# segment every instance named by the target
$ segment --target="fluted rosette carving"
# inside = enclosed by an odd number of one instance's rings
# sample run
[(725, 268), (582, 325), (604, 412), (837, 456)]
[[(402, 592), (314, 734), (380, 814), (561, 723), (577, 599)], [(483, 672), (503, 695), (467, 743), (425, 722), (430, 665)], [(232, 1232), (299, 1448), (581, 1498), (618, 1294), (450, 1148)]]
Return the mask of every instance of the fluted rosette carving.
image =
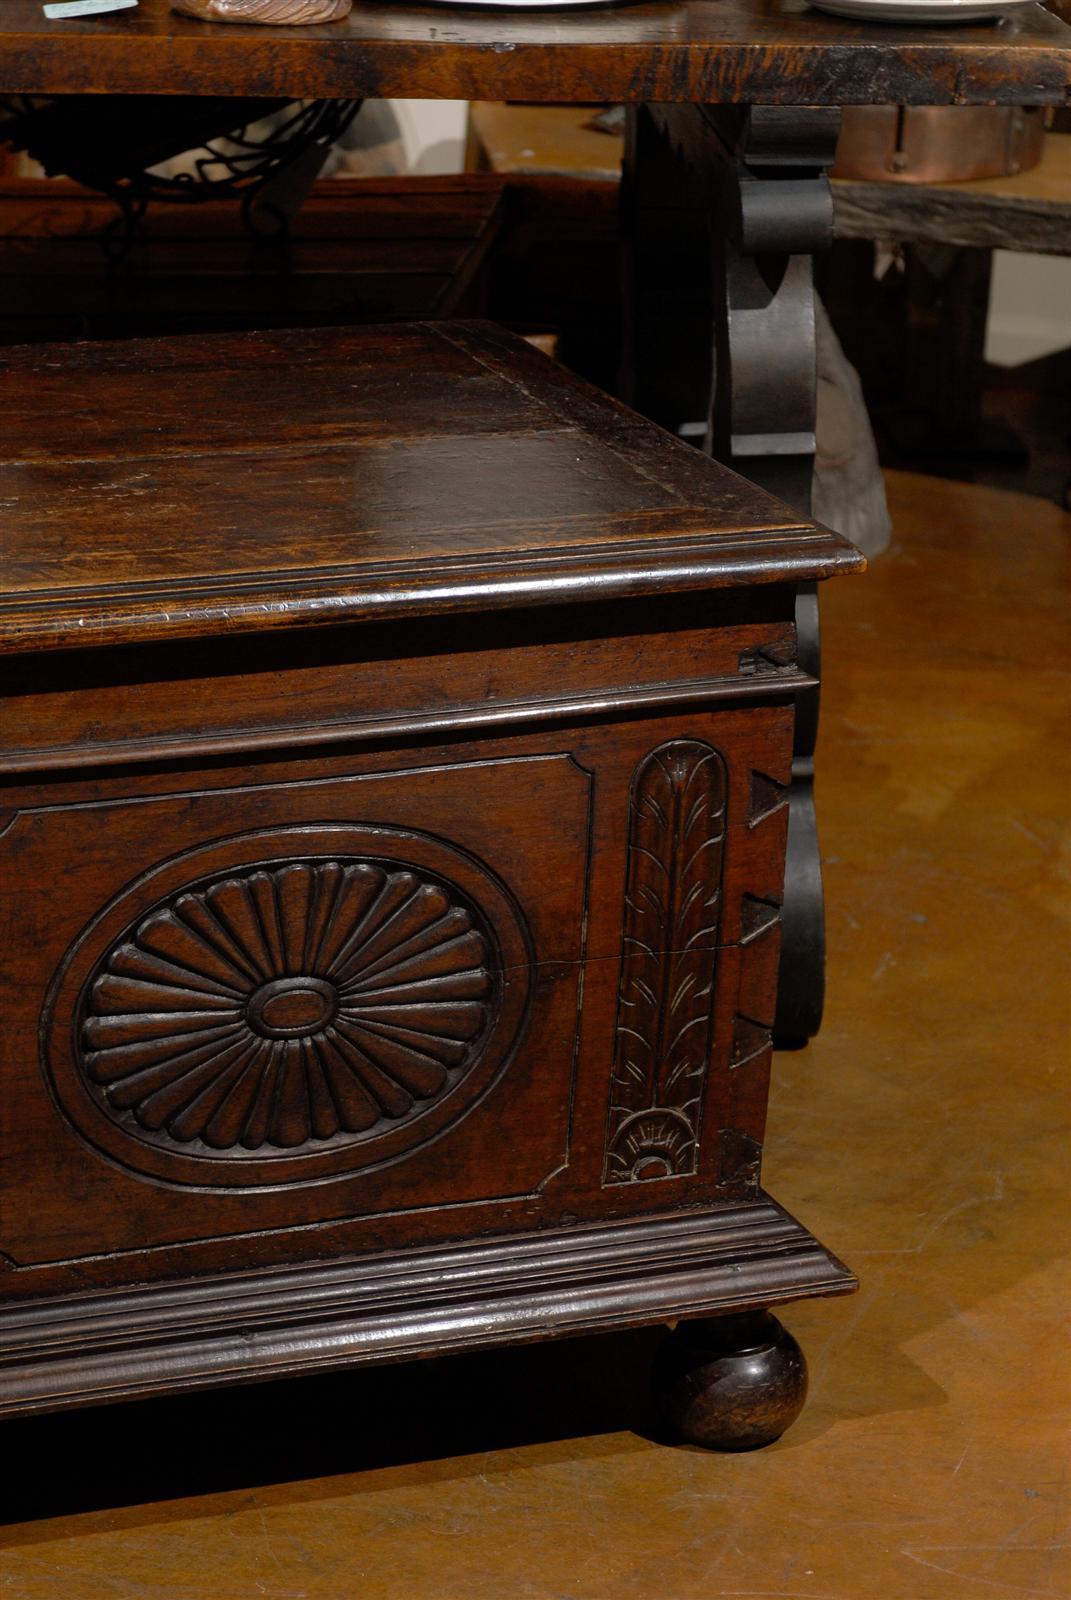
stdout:
[(293, 1150), (309, 1143), (361, 1138), (414, 1116), (443, 1095), (476, 1057), (494, 1007), (497, 980), (487, 933), (474, 909), (445, 883), (416, 872), (369, 860), (291, 861), (238, 872), (186, 891), (142, 918), (107, 955), (89, 986), (81, 1029), (84, 1076), (115, 1118), (135, 1122), (143, 1137), (221, 1152)]

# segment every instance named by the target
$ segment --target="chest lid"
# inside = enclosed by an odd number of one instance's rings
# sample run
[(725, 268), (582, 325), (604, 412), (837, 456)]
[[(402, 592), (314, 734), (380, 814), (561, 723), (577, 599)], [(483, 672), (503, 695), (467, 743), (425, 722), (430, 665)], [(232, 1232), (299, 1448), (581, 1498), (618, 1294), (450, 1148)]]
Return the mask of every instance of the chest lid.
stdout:
[(136, 643), (408, 615), (417, 616), (819, 578), (863, 564), (853, 547), (580, 381), (524, 343), (488, 324), (452, 323), (155, 339), (8, 350), (0, 363), (0, 652)]

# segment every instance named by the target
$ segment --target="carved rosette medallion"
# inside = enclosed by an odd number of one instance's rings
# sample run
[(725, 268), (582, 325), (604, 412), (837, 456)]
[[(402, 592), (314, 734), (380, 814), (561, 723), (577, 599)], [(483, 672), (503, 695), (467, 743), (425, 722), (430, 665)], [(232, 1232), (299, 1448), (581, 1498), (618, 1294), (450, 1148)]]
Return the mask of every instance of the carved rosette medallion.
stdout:
[(273, 860), (191, 881), (130, 921), (94, 960), (73, 1010), (68, 1073), (54, 1074), (66, 1108), (90, 1134), (77, 1108), (86, 1100), (119, 1138), (127, 1164), (143, 1166), (135, 1150), (151, 1152), (150, 1171), (166, 1180), (236, 1181), (293, 1181), (337, 1170), (352, 1170), (414, 1143), (444, 1125), (443, 1107), (462, 1115), (487, 1078), (480, 1070), (490, 1047), (500, 1060), (510, 1044), (499, 1025), (519, 1022), (516, 995), (507, 1006), (499, 934), (472, 896), (437, 871), (394, 859), (338, 856)]
[(713, 747), (695, 740), (674, 740), (654, 750), (637, 769), (631, 792), (622, 954), (603, 1182), (612, 1184), (692, 1174), (697, 1168), (702, 1101), (712, 1042), (714, 990), (720, 920), (727, 778), (724, 760)]
[(222, 879), (180, 897), (142, 920), (108, 956), (90, 989), (81, 1040), (85, 1073), (104, 1103), (152, 1140), (185, 1144), (197, 1140), (214, 1150), (294, 1149), (310, 1141), (363, 1135), (382, 1121), (404, 1119), (441, 1093), (487, 1025), (494, 989), (488, 943), (471, 910), (455, 902), (443, 886), (369, 862), (299, 862)]

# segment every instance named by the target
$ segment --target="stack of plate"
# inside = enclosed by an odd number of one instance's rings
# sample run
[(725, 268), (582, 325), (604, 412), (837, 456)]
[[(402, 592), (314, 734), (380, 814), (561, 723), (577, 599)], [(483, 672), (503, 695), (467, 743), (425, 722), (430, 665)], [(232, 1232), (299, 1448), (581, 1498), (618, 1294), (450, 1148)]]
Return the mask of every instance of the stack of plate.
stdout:
[(1035, 0), (809, 0), (817, 9), (850, 19), (886, 23), (937, 23), (985, 21), (997, 22), (1013, 12), (1035, 4)]

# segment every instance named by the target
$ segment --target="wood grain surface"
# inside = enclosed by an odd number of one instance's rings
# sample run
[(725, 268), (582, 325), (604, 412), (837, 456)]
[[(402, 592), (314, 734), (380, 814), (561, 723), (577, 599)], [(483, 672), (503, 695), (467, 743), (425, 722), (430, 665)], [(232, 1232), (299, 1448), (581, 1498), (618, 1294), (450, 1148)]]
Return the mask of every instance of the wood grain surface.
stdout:
[(850, 545), (585, 385), (518, 339), (480, 323), (407, 327), (15, 348), (0, 362), (0, 411), (6, 459), (0, 467), (6, 538), (0, 561), (0, 651), (99, 645), (481, 607), (491, 609), (824, 576), (862, 561)]
[(57, 22), (44, 22), (37, 0), (5, 0), (0, 23), (0, 93), (188, 93), (340, 97), (420, 97), (544, 101), (754, 101), (772, 103), (1062, 104), (1071, 81), (1071, 29), (1040, 5), (1002, 24), (913, 28), (848, 22), (818, 13), (801, 0), (686, 0), (680, 4), (639, 4), (565, 14), (359, 4), (342, 23), (289, 29), (203, 23), (171, 13), (166, 0), (143, 0), (135, 11)]
[(1040, 164), (1014, 175), (959, 182), (916, 184), (881, 183), (849, 178), (832, 180), (836, 237), (935, 242), (941, 244), (1060, 254), (1071, 254), (1071, 134), (1050, 132), (1045, 135)]

